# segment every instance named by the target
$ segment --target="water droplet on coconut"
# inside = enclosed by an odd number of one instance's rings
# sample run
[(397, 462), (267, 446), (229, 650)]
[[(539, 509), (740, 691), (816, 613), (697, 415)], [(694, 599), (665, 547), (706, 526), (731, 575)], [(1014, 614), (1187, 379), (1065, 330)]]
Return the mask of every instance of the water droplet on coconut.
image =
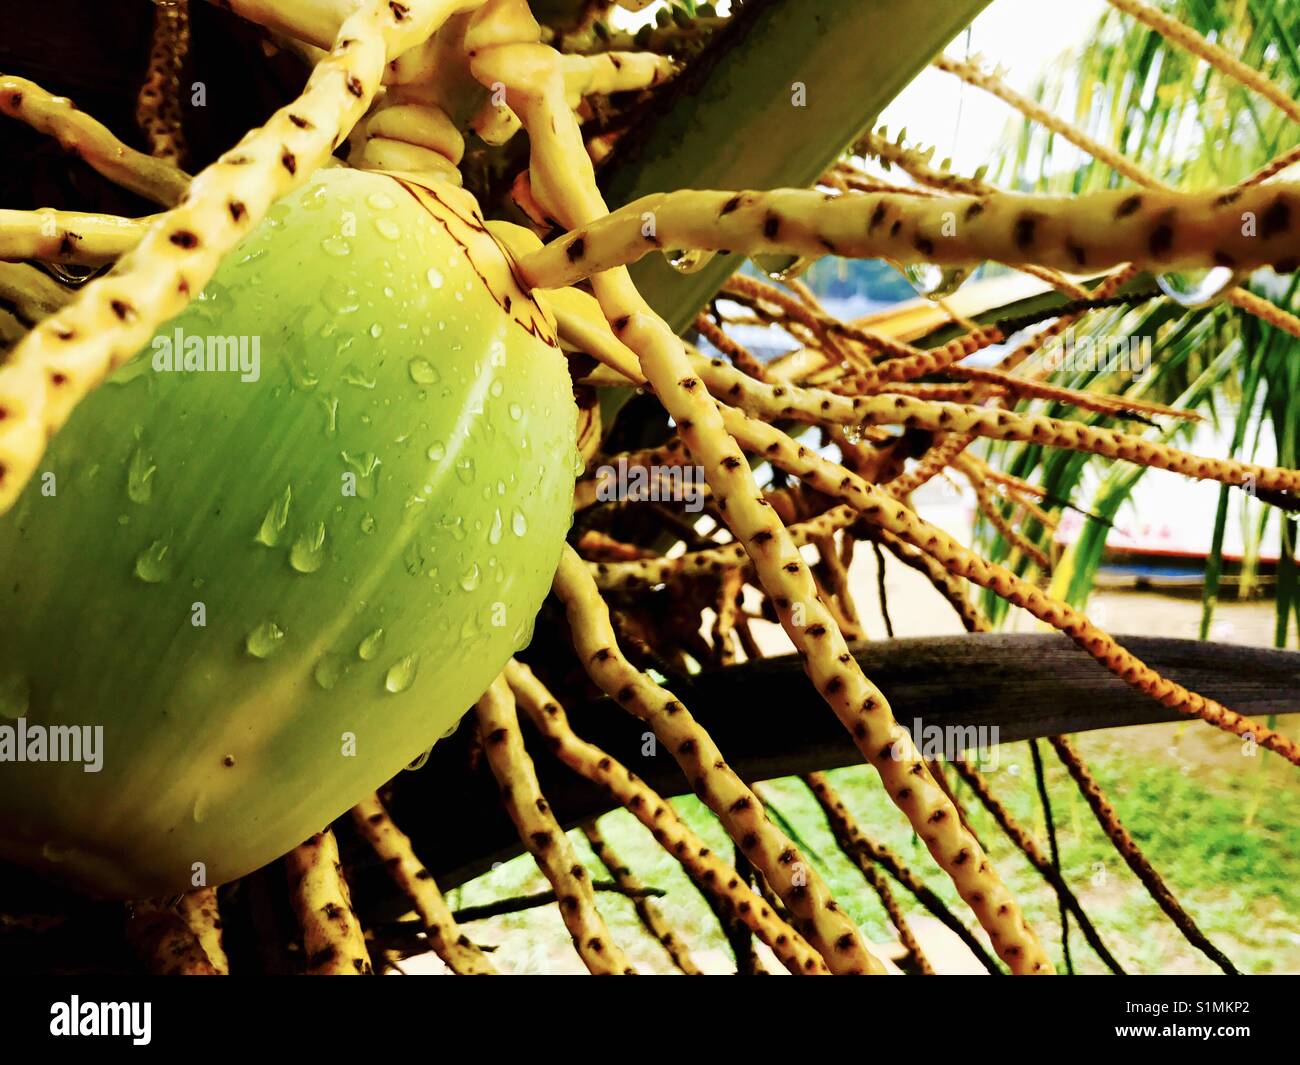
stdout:
[(346, 465), (350, 467), (357, 476), (357, 495), (364, 499), (371, 499), (376, 493), (378, 480), (376, 472), (382, 461), (372, 452), (365, 452), (358, 455), (353, 455), (345, 451), (341, 452), (341, 456)]
[(202, 791), (195, 799), (192, 809), (192, 818), (195, 823), (203, 823), (206, 819), (210, 803), (208, 794)]
[(377, 210), (390, 210), (396, 205), (394, 200), (386, 194), (381, 192), (376, 192), (370, 194), (367, 198), (367, 203), (373, 208)]
[(432, 747), (423, 752), (414, 760), (405, 766), (404, 770), (410, 772), (418, 771), (426, 764), (432, 752)]
[(140, 552), (136, 560), (134, 570), (135, 576), (144, 582), (153, 584), (165, 582), (172, 576), (173, 563), (170, 553), (170, 546), (161, 540), (155, 540)]
[(511, 419), (518, 422), (523, 416), (523, 409), (519, 403), (511, 402), (508, 408), (508, 412)]
[(343, 381), (353, 386), (373, 391), (376, 385), (375, 379), (366, 375), (356, 364), (349, 364), (342, 373)]
[(282, 497), (271, 504), (255, 537), (255, 541), (269, 547), (277, 546), (288, 519), (292, 496), (291, 485), (287, 485)]
[(1236, 283), (1239, 275), (1229, 267), (1217, 266), (1209, 269), (1192, 270), (1162, 273), (1155, 276), (1156, 284), (1163, 293), (1185, 308), (1192, 309), (1207, 307), (1221, 301)]
[(289, 353), (286, 358), (285, 363), (293, 386), (296, 390), (309, 391), (315, 388), (319, 383), (319, 378), (309, 366), (304, 358)]
[(523, 512), (519, 508), (515, 508), (512, 514), (511, 521), (511, 528), (514, 535), (521, 538), (526, 535), (528, 527), (526, 518)]
[(477, 563), (473, 563), (461, 576), (459, 582), (461, 588), (467, 592), (473, 592), (479, 585), (481, 577), (481, 570)]
[(333, 235), (323, 240), (321, 244), (322, 249), (329, 255), (333, 257), (344, 257), (349, 255), (351, 250), (351, 245), (349, 241), (338, 235)]
[(309, 574), (318, 571), (326, 560), (324, 546), (326, 531), (323, 523), (318, 522), (314, 527), (296, 538), (290, 550), (289, 560), (293, 569), (302, 574)]
[(358, 656), (365, 661), (372, 661), (383, 646), (385, 635), (383, 628), (377, 628), (363, 639), (358, 646)]
[(385, 689), (391, 693), (398, 693), (408, 690), (411, 686), (418, 670), (419, 660), (419, 655), (408, 655), (391, 666), (387, 672), (385, 679)]
[(443, 287), (444, 281), (444, 277), (436, 268), (430, 267), (426, 272), (426, 277), (432, 288), (439, 289)]
[(442, 460), (446, 454), (445, 446), (440, 442), (435, 442), (426, 450), (426, 456), (429, 460), (437, 462)]
[(503, 529), (503, 518), (499, 508), (494, 511), (494, 517), (488, 533), (488, 542), (494, 545), (499, 543), (502, 537)]
[(409, 374), (413, 382), (423, 385), (432, 385), (437, 383), (441, 378), (439, 371), (429, 360), (422, 357), (414, 357), (408, 363)]
[(138, 447), (132, 452), (128, 467), (127, 492), (129, 500), (138, 504), (148, 503), (152, 499), (153, 480), (157, 467), (142, 447)]
[(492, 397), (496, 398), (501, 396), (504, 390), (503, 382), (499, 379), (494, 379), (489, 387), (489, 392)]
[(285, 635), (284, 631), (273, 621), (268, 620), (260, 623), (248, 634), (245, 640), (245, 648), (250, 655), (259, 659), (265, 659), (276, 653), (281, 646)]
[(356, 311), (360, 305), (359, 295), (357, 290), (339, 278), (334, 278), (327, 282), (321, 291), (321, 300), (327, 308), (336, 314), (348, 314)]
[(345, 664), (341, 656), (331, 653), (327, 653), (318, 660), (313, 669), (313, 677), (318, 686), (324, 690), (332, 690), (345, 672)]
[(377, 526), (376, 520), (372, 514), (368, 513), (361, 518), (360, 525), (363, 532), (369, 535), (374, 533)]
[(468, 484), (472, 483), (475, 477), (475, 463), (473, 457), (462, 457), (457, 460), (455, 466), (457, 476), (463, 483)]
[(440, 739), (445, 740), (450, 738), (455, 734), (459, 727), (460, 721), (458, 720), (452, 724), (440, 735)]
[(26, 676), (16, 672), (7, 671), (0, 674), (0, 717), (14, 719), (22, 717), (28, 712), (30, 701), (30, 685)]
[(919, 295), (932, 300), (942, 299), (953, 293), (962, 285), (971, 272), (966, 268), (943, 267), (928, 263), (912, 263), (901, 266), (900, 271), (902, 275)]
[(392, 241), (400, 240), (402, 231), (400, 226), (393, 219), (380, 217), (374, 220), (374, 227), (379, 234), (386, 239)]

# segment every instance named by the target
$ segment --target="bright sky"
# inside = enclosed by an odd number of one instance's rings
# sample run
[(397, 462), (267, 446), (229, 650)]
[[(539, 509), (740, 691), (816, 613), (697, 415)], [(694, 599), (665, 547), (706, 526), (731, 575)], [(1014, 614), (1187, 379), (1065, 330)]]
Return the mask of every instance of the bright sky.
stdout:
[[(988, 65), (1006, 67), (1004, 80), (1017, 90), (1028, 91), (1036, 79), (1066, 50), (1084, 37), (1107, 7), (1105, 0), (993, 0), (970, 26), (969, 41), (965, 32), (949, 45), (945, 52), (958, 59), (982, 54)], [(1012, 112), (1007, 105), (951, 76), (927, 67), (886, 110), (881, 120), (894, 133), (906, 126), (909, 144), (937, 145), (935, 161), (951, 156), (956, 172), (968, 174), (990, 158), (990, 146), (999, 142)], [(653, 21), (657, 4), (638, 12), (616, 9), (611, 20), (617, 26), (631, 30)], [(725, 15), (728, 5), (718, 2), (717, 7)]]
[[(1066, 50), (1082, 40), (1107, 8), (1106, 0), (993, 0), (972, 24), (968, 32), (960, 35), (944, 50), (951, 58), (982, 56), (987, 67), (1003, 66), (1003, 80), (1015, 89), (1027, 93), (1035, 82)], [(1014, 112), (1008, 105), (948, 74), (926, 67), (883, 113), (881, 120), (893, 135), (906, 126), (908, 144), (936, 145), (935, 162), (951, 156), (955, 172), (969, 174), (991, 157), (991, 146), (999, 143)]]

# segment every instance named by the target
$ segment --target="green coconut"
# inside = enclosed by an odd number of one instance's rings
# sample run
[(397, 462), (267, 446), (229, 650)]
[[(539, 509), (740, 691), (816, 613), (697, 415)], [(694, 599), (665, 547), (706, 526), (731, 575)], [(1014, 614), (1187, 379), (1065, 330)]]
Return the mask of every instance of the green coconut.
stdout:
[(446, 735), (530, 634), (572, 518), (576, 414), (568, 374), (547, 317), (513, 279), (508, 258), (458, 189), (333, 167), (281, 202), (224, 262), (200, 297), (77, 409), (18, 503), (0, 522), (0, 852), (104, 896), (156, 897), (229, 881), (274, 859), (337, 817)]

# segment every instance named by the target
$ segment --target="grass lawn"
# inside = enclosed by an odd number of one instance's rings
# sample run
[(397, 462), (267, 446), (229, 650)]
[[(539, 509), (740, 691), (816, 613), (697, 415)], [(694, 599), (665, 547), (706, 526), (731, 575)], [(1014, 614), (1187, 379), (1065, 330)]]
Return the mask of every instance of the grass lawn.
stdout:
[[(1272, 754), (1244, 755), (1240, 741), (1197, 722), (1093, 732), (1077, 736), (1077, 746), (1142, 849), (1199, 927), (1245, 973), (1297, 973), (1300, 966), (1300, 773)], [(1041, 743), (1064, 873), (1109, 949), (1130, 973), (1216, 973), (1217, 967), (1186, 942), (1114, 851), (1049, 745)], [(705, 972), (735, 971), (730, 952), (711, 912), (677, 865), (630, 816), (620, 810), (600, 820), (607, 842), (645, 884), (668, 892), (656, 902)], [(837, 849), (816, 800), (797, 778), (765, 783), (763, 794), (829, 883), (834, 895), (874, 942), (896, 939), (880, 904), (854, 865)], [(494, 961), (502, 971), (583, 971), (554, 907), (550, 906), (467, 925), (477, 942), (496, 945)], [(890, 846), (973, 928), (973, 919), (903, 818), (883, 794), (873, 771), (852, 767), (829, 775), (863, 829)], [(972, 824), (1058, 965), (1064, 972), (1057, 898), (963, 785), (949, 773)], [(985, 773), (1002, 801), (1048, 850), (1027, 744), (1017, 743), (998, 749), (997, 764)], [(598, 901), (616, 939), (642, 971), (673, 971), (665, 951), (643, 932), (630, 901), (602, 892)], [(528, 856), (522, 856), (450, 894), (455, 907), (548, 888)], [(681, 815), (715, 850), (730, 855), (731, 845), (710, 813), (691, 795), (673, 801)], [(1069, 940), (1076, 972), (1106, 971), (1074, 927)], [(580, 833), (569, 833), (575, 848), (598, 880), (606, 877)], [(892, 886), (909, 917), (928, 918), (923, 909), (899, 885)], [(1298, 724), (1283, 718), (1283, 728), (1295, 736)]]

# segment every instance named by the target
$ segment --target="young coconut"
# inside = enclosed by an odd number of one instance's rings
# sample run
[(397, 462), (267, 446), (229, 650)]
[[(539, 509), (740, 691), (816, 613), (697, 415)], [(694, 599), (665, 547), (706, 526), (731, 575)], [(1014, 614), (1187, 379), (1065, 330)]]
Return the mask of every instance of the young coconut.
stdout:
[(12, 619), (0, 648), (0, 743), (12, 745), (0, 781), (0, 852), (106, 896), (156, 897), (232, 880), (282, 855), (372, 792), (449, 730), (530, 636), (534, 617), (550, 585), (572, 516), (576, 414), (569, 377), (549, 318), (514, 280), (511, 258), (489, 234), (468, 195), (449, 184), (329, 167), (278, 204), (223, 264), (199, 298), (76, 410), (11, 514), (0, 521), (0, 616)]

